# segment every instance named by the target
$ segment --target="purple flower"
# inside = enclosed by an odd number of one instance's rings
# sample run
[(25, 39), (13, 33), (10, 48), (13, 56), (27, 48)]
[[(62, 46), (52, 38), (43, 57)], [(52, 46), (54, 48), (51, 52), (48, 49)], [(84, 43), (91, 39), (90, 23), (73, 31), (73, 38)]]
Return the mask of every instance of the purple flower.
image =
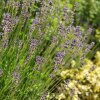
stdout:
[(3, 19), (8, 20), (10, 20), (11, 16), (10, 13), (5, 13), (3, 17)]
[(30, 43), (30, 46), (31, 48), (37, 46), (37, 39), (32, 39)]
[(77, 42), (76, 38), (75, 40), (74, 38), (72, 41), (72, 45), (71, 43), (72, 46), (76, 46)]
[(12, 21), (11, 17), (9, 13), (5, 13), (3, 17), (2, 24), (2, 29), (4, 33), (4, 34), (8, 33), (12, 31)]
[(48, 94), (47, 90), (41, 97), (40, 100), (46, 100), (46, 98)]
[(67, 86), (68, 84), (69, 83), (71, 79), (66, 79), (65, 82)]
[(54, 44), (58, 42), (58, 40), (56, 36), (52, 36), (51, 42)]
[(67, 40), (64, 45), (65, 48), (68, 48), (70, 43), (68, 40)]
[(68, 7), (65, 7), (64, 10), (65, 14), (68, 10)]
[(29, 17), (29, 12), (27, 10), (23, 10), (22, 9), (21, 14), (24, 19), (24, 20)]
[(37, 18), (33, 20), (33, 24), (36, 25), (39, 23), (39, 19)]
[(16, 69), (13, 73), (13, 76), (14, 82), (19, 83), (20, 79), (20, 74)]
[(69, 26), (66, 28), (66, 32), (69, 33), (70, 33), (71, 26)]
[(49, 4), (52, 5), (52, 0), (49, 0)]
[(76, 32), (80, 32), (80, 26), (76, 26)]
[(55, 56), (55, 62), (54, 60), (55, 64), (56, 65), (57, 65), (61, 64), (64, 56), (64, 53), (62, 52), (57, 52)]
[(65, 55), (61, 52), (57, 52), (56, 55), (57, 58), (61, 58)]
[(39, 56), (36, 56), (36, 64), (40, 66), (42, 65), (40, 64), (42, 64), (44, 60), (43, 57)]
[(75, 2), (74, 7), (77, 7), (78, 6), (78, 2)]
[(20, 50), (22, 48), (23, 44), (22, 40), (19, 40), (18, 47)]
[(62, 24), (60, 24), (59, 28), (59, 32), (62, 33), (63, 33), (64, 29)]

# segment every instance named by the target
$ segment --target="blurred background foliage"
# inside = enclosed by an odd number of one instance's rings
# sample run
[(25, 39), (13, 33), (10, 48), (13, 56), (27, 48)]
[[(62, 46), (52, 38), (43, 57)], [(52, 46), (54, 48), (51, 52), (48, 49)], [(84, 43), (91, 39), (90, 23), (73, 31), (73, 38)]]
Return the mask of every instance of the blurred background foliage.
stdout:
[[(67, 0), (68, 4), (70, 7), (76, 2), (80, 3), (79, 4), (77, 11), (78, 12), (76, 16), (77, 18), (78, 16), (78, 20), (77, 23), (81, 24), (82, 25), (89, 25), (94, 27), (97, 28), (99, 27), (100, 29), (100, 0)], [(62, 0), (64, 1), (66, 0)]]
[[(78, 2), (78, 5), (75, 16), (74, 15), (75, 20), (74, 24), (76, 25), (80, 25), (83, 29), (85, 29), (89, 27), (91, 27), (93, 30), (92, 34), (94, 35), (92, 37), (91, 35), (91, 40), (96, 42), (97, 47), (96, 48), (95, 50), (98, 51), (96, 50), (100, 50), (100, 0), (67, 0), (67, 3), (68, 3), (68, 7), (71, 8), (72, 8), (75, 3)], [(66, 0), (61, 0), (64, 2), (66, 1)]]

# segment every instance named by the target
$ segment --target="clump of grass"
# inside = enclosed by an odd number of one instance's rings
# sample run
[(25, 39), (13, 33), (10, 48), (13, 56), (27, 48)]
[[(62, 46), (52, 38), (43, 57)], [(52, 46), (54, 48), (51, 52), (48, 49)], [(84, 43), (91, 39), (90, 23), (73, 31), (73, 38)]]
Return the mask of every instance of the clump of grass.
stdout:
[(75, 26), (73, 25), (74, 21), (74, 12), (76, 8), (77, 4), (74, 5), (72, 9), (69, 9), (65, 4), (65, 7), (62, 6), (59, 1), (46, 0), (40, 1), (29, 0), (23, 1), (21, 1), (17, 0), (15, 1), (10, 0), (5, 2), (4, 1), (0, 1), (0, 9), (1, 7), (0, 16), (0, 24), (1, 26), (0, 31), (2, 35), (1, 34), (0, 45), (0, 89), (0, 96), (1, 100), (12, 100), (16, 99), (21, 100), (40, 100), (40, 99), (44, 100), (46, 95), (48, 91), (52, 92), (54, 89), (54, 87), (58, 85), (61, 81), (62, 80), (56, 77), (56, 76), (59, 71), (60, 70), (70, 68), (70, 63), (73, 58), (76, 62), (77, 60), (77, 65), (74, 67), (77, 68), (81, 67), (84, 63), (84, 59), (87, 55), (94, 45), (93, 41), (90, 45), (88, 42), (88, 37), (91, 33), (90, 31), (86, 31), (85, 33), (83, 29), (82, 31), (80, 26)]

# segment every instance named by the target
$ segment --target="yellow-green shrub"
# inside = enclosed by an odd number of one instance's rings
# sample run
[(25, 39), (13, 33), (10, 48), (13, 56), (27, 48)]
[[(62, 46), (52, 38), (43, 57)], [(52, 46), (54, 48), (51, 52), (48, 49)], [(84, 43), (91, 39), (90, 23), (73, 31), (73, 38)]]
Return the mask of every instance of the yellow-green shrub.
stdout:
[(87, 59), (85, 60), (85, 64), (82, 68), (78, 69), (73, 68), (68, 70), (61, 71), (60, 75), (64, 81), (62, 81), (64, 82), (60, 84), (60, 87), (56, 88), (59, 90), (56, 90), (60, 92), (57, 93), (56, 91), (55, 95), (55, 99), (58, 100), (100, 100), (100, 52), (98, 51), (95, 56), (95, 57), (94, 61), (89, 60)]

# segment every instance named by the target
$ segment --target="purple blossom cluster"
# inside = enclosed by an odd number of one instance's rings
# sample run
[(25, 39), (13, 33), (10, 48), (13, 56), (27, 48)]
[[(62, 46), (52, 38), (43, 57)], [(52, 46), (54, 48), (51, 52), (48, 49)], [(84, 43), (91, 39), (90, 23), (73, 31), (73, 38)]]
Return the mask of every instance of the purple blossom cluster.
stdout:
[(17, 85), (20, 81), (20, 74), (18, 70), (15, 70), (12, 75), (13, 76), (13, 80)]
[(46, 100), (47, 94), (48, 96), (48, 92), (45, 92), (40, 99), (41, 100)]
[(54, 58), (54, 71), (57, 71), (62, 64), (64, 59), (64, 52), (58, 51), (60, 52), (57, 52)]
[(64, 53), (62, 52), (57, 52), (55, 58), (55, 65), (57, 65), (61, 64), (64, 56)]
[(38, 46), (38, 40), (36, 39), (31, 39), (30, 43), (29, 44), (29, 54), (33, 54), (31, 53), (34, 52)]
[(85, 35), (82, 31), (80, 27), (81, 26), (75, 26), (77, 27), (71, 26), (67, 28), (67, 34), (70, 33), (70, 37), (69, 35), (66, 36), (66, 40), (64, 44), (64, 48), (66, 49), (63, 49), (67, 52), (66, 53), (70, 52), (69, 53), (72, 58), (77, 58), (75, 57), (79, 56), (81, 61), (84, 61), (85, 56), (88, 54), (95, 44), (94, 42), (91, 42), (91, 44), (88, 44), (88, 41), (85, 40), (84, 37), (87, 38), (88, 38), (88, 35)]
[(13, 18), (12, 17), (10, 13), (6, 13), (3, 15), (2, 24), (1, 22), (2, 28), (3, 33), (2, 31), (2, 37), (4, 37), (2, 41), (4, 46), (4, 47), (8, 45), (9, 39), (9, 34), (8, 33), (12, 32), (16, 25), (17, 25), (18, 21), (18, 17), (17, 16)]
[(8, 33), (12, 31), (11, 22), (12, 24), (11, 20), (12, 22), (11, 17), (11, 15), (9, 13), (5, 13), (3, 16), (2, 25), (2, 29), (4, 33), (4, 34)]
[[(61, 20), (58, 27), (58, 36), (56, 36), (52, 38), (52, 42), (50, 43), (56, 43), (57, 45), (58, 41), (58, 37), (60, 37), (60, 39), (62, 39), (61, 43), (58, 45), (60, 46), (59, 51), (64, 51), (64, 56), (71, 57), (69, 58), (76, 60), (74, 59), (78, 59), (78, 61), (76, 61), (82, 65), (84, 64), (84, 60), (87, 55), (91, 50), (94, 47), (95, 43), (93, 42), (89, 43), (89, 38), (87, 38), (91, 35), (92, 31), (92, 28), (89, 28), (86, 32), (88, 33), (86, 34), (81, 28), (81, 26), (74, 26), (73, 24), (74, 20), (73, 15), (74, 17), (74, 11), (75, 10), (78, 4), (76, 3), (73, 8), (74, 10), (72, 12), (72, 10), (70, 11), (71, 10), (67, 7), (64, 8), (63, 13), (63, 19), (62, 23)], [(58, 55), (58, 58), (56, 54), (55, 58), (55, 62), (54, 60), (56, 67), (57, 65), (62, 63), (62, 59), (63, 57)], [(79, 64), (77, 67), (80, 66)], [(66, 25), (67, 24), (69, 25)]]
[(36, 56), (36, 63), (38, 66), (42, 66), (40, 65), (42, 64), (44, 60), (43, 57), (39, 56)]

